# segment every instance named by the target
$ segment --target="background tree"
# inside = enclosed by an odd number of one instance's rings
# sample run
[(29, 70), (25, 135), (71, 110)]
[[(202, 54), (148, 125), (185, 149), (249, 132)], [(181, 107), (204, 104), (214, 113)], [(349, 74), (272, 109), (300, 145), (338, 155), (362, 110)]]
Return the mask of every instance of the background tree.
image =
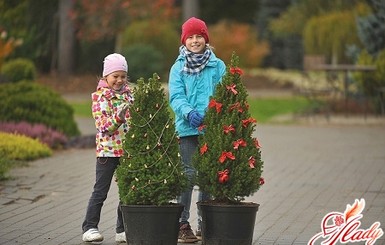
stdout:
[(185, 21), (191, 17), (199, 17), (200, 15), (200, 5), (199, 0), (183, 0), (182, 3), (182, 19), (183, 23)]
[(268, 28), (270, 22), (274, 19), (278, 18), (290, 5), (292, 1), (290, 0), (261, 0), (260, 3), (257, 14), (257, 29), (261, 39), (266, 39), (269, 43), (270, 49), (270, 53), (264, 60), (264, 66), (270, 66), (283, 69), (292, 68), (298, 68), (302, 67), (302, 47), (301, 40), (295, 35), (291, 35), (284, 38), (277, 36), (273, 35), (272, 31)]
[(22, 45), (17, 46), (7, 59), (12, 59), (18, 57), (27, 58), (33, 60), (39, 70), (44, 72), (48, 72), (55, 68), (57, 54), (56, 50), (57, 24), (57, 19), (58, 1), (46, 0), (33, 1), (31, 0), (20, 0), (16, 1), (10, 0), (0, 1), (0, 29), (5, 30), (8, 34), (10, 36), (16, 39), (22, 40)]
[[(179, 14), (178, 9), (174, 7), (173, 0), (158, 0), (154, 1), (148, 0), (120, 0), (116, 1), (112, 0), (97, 0), (93, 1), (87, 0), (77, 0), (74, 11), (71, 15), (76, 24), (77, 36), (79, 43), (80, 54), (78, 63), (82, 65), (83, 69), (89, 71), (96, 72), (100, 70), (97, 60), (101, 60), (107, 54), (111, 52), (121, 52), (138, 43), (129, 43), (125, 42), (131, 37), (124, 36), (125, 32), (138, 22), (151, 22), (156, 23), (162, 26), (175, 22)], [(142, 34), (147, 37), (148, 30), (136, 30), (136, 33), (146, 32)], [(150, 43), (154, 45), (163, 39), (152, 39)], [(159, 33), (156, 25), (150, 32), (154, 34)], [(141, 44), (149, 44), (149, 41), (141, 39)], [(93, 57), (92, 61), (88, 58), (91, 53)], [(147, 61), (151, 62), (151, 58)], [(157, 47), (156, 45), (151, 46)]]
[(77, 33), (78, 37), (84, 40), (99, 40), (105, 38), (111, 38), (116, 41), (115, 47), (115, 51), (119, 52), (121, 48), (120, 41), (120, 34), (130, 23), (136, 20), (155, 19), (162, 21), (173, 19), (177, 12), (173, 5), (173, 0), (157, 0), (156, 2), (149, 0), (91, 0), (78, 0), (73, 13), (72, 14), (72, 18), (77, 22)]
[(346, 46), (355, 45), (361, 46), (357, 34), (357, 30), (355, 21), (355, 17), (352, 11), (344, 11), (342, 12), (336, 12), (311, 18), (306, 24), (303, 33), (304, 46), (307, 54), (313, 54), (324, 55), (332, 64), (343, 63), (348, 63), (346, 55), (345, 57)]
[[(365, 10), (365, 3), (361, 0), (353, 0), (349, 1), (343, 0), (303, 0), (301, 1), (294, 1), (280, 16), (269, 23), (268, 28), (271, 32), (273, 38), (284, 39), (294, 36), (298, 36), (298, 43), (306, 48), (306, 53), (311, 54), (318, 54), (321, 52), (326, 55), (329, 60), (334, 59), (334, 64), (338, 59), (346, 61), (347, 59), (345, 54), (347, 46), (353, 44), (358, 45), (359, 41), (356, 34), (355, 20), (355, 16)], [(337, 24), (340, 28), (334, 28)]]
[[(240, 0), (236, 1), (220, 0), (213, 1), (199, 0), (200, 10), (200, 16), (209, 24), (214, 24), (222, 20), (235, 21), (241, 23), (246, 23), (250, 24), (255, 25), (255, 14), (257, 10), (258, 6), (258, 1), (252, 0)], [(186, 1), (192, 1), (188, 0)], [(220, 11), (217, 10), (220, 9)]]
[(380, 0), (370, 0), (369, 3), (372, 9), (372, 13), (366, 16), (362, 16), (357, 18), (358, 35), (366, 50), (372, 55), (376, 56), (381, 50), (385, 49), (385, 2)]
[(246, 23), (238, 23), (231, 21), (222, 20), (216, 24), (210, 26), (210, 39), (215, 49), (217, 56), (224, 60), (229, 60), (231, 57), (234, 50), (239, 55), (243, 57), (241, 65), (246, 68), (253, 68), (261, 66), (263, 60), (269, 52), (269, 46), (267, 42), (259, 40), (257, 32), (253, 26)]
[(60, 0), (59, 5), (59, 28), (58, 51), (58, 71), (61, 76), (67, 76), (72, 74), (73, 72), (75, 36), (73, 23), (69, 15), (72, 9), (73, 5), (73, 1), (64, 0)]

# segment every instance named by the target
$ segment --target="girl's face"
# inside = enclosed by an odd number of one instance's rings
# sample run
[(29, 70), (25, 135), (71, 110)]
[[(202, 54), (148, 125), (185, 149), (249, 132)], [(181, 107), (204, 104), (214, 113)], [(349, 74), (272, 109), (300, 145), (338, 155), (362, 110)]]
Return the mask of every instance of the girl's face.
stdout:
[(119, 91), (123, 86), (123, 85), (127, 83), (128, 79), (127, 72), (123, 71), (116, 71), (111, 73), (105, 77), (107, 83), (110, 89), (112, 89), (116, 91)]
[(200, 35), (195, 34), (186, 38), (185, 44), (186, 48), (191, 52), (196, 53), (200, 53), (200, 54), (204, 53), (206, 47), (206, 43), (204, 37)]

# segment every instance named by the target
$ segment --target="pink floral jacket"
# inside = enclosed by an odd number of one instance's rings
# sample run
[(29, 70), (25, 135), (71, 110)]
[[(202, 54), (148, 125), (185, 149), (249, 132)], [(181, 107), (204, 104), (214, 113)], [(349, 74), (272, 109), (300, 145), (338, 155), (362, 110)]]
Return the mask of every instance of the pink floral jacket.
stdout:
[[(96, 157), (121, 157), (123, 154), (123, 142), (125, 135), (128, 131), (129, 127), (125, 121), (121, 121), (118, 117), (118, 106), (123, 103), (127, 103), (131, 104), (133, 100), (131, 92), (127, 85), (118, 93), (108, 88), (106, 83), (101, 80), (99, 84), (96, 92), (92, 93), (92, 113), (97, 131), (96, 138)], [(129, 118), (129, 113), (127, 109), (126, 120)]]

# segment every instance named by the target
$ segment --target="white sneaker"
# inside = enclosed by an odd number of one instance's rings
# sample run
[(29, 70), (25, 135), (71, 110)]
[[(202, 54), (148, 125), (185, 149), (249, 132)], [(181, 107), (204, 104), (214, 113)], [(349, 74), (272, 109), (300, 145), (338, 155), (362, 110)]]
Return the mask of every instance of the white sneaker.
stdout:
[(84, 242), (99, 242), (103, 241), (104, 237), (99, 233), (98, 229), (94, 228), (92, 228), (83, 233), (83, 234), (82, 238)]
[(125, 232), (120, 232), (122, 233), (116, 233), (115, 240), (117, 243), (125, 243), (126, 241), (126, 236)]

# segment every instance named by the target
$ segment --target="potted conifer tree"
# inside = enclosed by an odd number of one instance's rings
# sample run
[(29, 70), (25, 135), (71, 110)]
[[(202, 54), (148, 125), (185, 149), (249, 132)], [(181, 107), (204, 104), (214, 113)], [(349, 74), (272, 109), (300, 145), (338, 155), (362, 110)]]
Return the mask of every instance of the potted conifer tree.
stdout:
[(202, 213), (202, 244), (209, 245), (252, 245), (252, 240), (256, 214), (259, 204), (250, 202), (244, 202), (245, 198), (257, 191), (264, 182), (262, 177), (263, 163), (261, 156), (260, 145), (255, 135), (256, 119), (250, 116), (246, 89), (241, 80), (242, 70), (238, 67), (239, 59), (234, 53), (222, 81), (217, 87), (215, 93), (210, 100), (203, 124), (200, 129), (204, 133), (199, 136), (199, 149), (193, 157), (193, 163), (197, 171), (196, 182), (200, 189), (212, 196), (212, 200), (198, 203), (198, 207)]
[(155, 74), (147, 82), (142, 78), (138, 80), (137, 86), (133, 89), (134, 101), (129, 107), (130, 113), (129, 131), (126, 135), (123, 145), (124, 153), (116, 172), (124, 224), (128, 245), (144, 245), (177, 244), (179, 225), (179, 218), (184, 206), (172, 202), (183, 190), (186, 186), (186, 177), (183, 173), (174, 123), (170, 116), (164, 91), (161, 85), (159, 76)]

